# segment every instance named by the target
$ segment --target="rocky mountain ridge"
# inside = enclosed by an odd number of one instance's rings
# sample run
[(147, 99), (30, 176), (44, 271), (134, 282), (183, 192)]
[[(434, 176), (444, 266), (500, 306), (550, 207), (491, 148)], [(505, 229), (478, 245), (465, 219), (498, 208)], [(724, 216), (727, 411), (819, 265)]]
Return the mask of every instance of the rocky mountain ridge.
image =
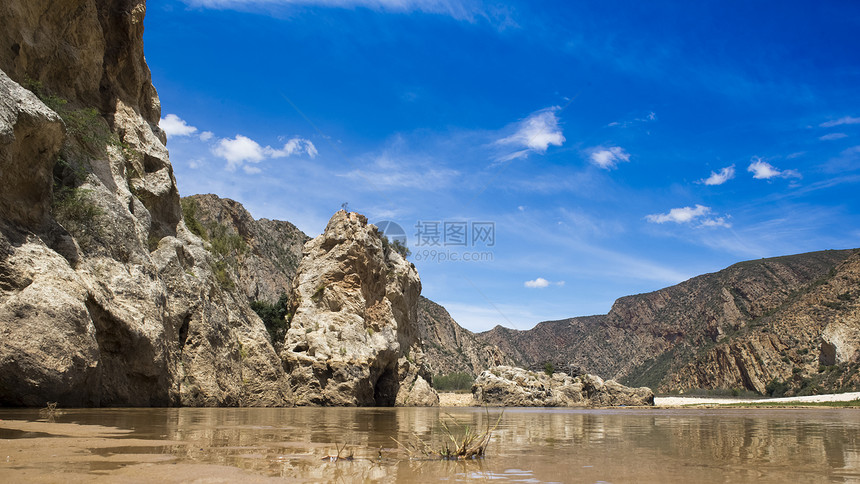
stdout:
[(425, 352), (435, 375), (448, 375), (454, 373), (465, 373), (475, 377), (488, 368), (501, 365), (514, 365), (514, 360), (496, 346), (479, 340), (475, 334), (459, 325), (441, 305), (421, 296), (418, 305), (418, 319), (417, 330), (423, 344)]
[[(847, 335), (860, 328), (856, 315), (852, 312), (860, 293), (854, 274), (859, 256), (855, 250), (818, 252), (738, 263), (714, 274), (706, 274), (674, 286), (650, 293), (620, 298), (608, 314), (541, 323), (531, 330), (517, 331), (500, 327), (477, 335), (479, 339), (495, 344), (524, 366), (538, 366), (550, 361), (560, 370), (572, 365), (633, 385), (646, 385), (662, 391), (682, 391), (696, 388), (743, 389), (766, 393), (770, 382), (787, 382), (788, 391), (811, 391), (826, 391), (854, 388), (856, 377), (826, 380), (818, 377), (819, 360), (830, 340), (838, 340), (843, 348), (850, 346)], [(845, 355), (845, 368), (839, 371), (854, 374), (857, 362)], [(828, 305), (841, 307), (844, 314), (836, 314)], [(829, 363), (833, 358), (822, 357), (822, 362)], [(799, 314), (805, 315), (801, 325)]]

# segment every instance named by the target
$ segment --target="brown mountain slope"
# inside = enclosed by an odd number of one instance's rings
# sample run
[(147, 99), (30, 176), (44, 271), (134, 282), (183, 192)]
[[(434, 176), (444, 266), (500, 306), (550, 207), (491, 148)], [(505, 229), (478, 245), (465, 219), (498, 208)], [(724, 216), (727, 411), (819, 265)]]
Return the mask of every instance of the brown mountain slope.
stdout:
[(801, 394), (811, 394), (826, 391), (853, 391), (860, 387), (860, 252), (857, 252), (834, 268), (827, 276), (812, 284), (804, 291), (773, 312), (751, 322), (745, 327), (720, 339), (717, 344), (701, 348), (690, 362), (673, 375), (668, 375), (663, 384), (664, 389), (675, 390), (690, 387), (719, 388), (745, 387), (762, 391)]
[(186, 220), (193, 219), (199, 222), (195, 228), (193, 221), (188, 224), (208, 240), (214, 252), (222, 251), (224, 263), (234, 270), (235, 274), (229, 273), (230, 277), (237, 278), (234, 282), (250, 301), (276, 302), (282, 294), (289, 294), (293, 278), (302, 257), (302, 248), (310, 238), (289, 222), (264, 219), (255, 220), (249, 212), (238, 202), (211, 194), (183, 197), (182, 204)]
[[(834, 267), (853, 254), (852, 250), (818, 252), (738, 263), (717, 273), (701, 275), (677, 285), (650, 293), (624, 297), (617, 300), (608, 314), (541, 323), (529, 331), (517, 331), (499, 327), (476, 336), (481, 340), (495, 344), (519, 360), (525, 366), (535, 366), (549, 360), (557, 367), (579, 366), (608, 378), (615, 378), (634, 385), (646, 385), (660, 389), (681, 389), (703, 387), (736, 387), (765, 391), (760, 379), (719, 377), (694, 380), (672, 376), (692, 361), (699, 352), (740, 334), (746, 334), (747, 328), (793, 303), (823, 278), (832, 278)], [(723, 368), (716, 364), (712, 372), (720, 375)]]
[(510, 354), (502, 351), (494, 345), (478, 340), (475, 334), (461, 327), (450, 315), (444, 307), (422, 296), (418, 304), (418, 323), (417, 327), (427, 358), (431, 365), (433, 373), (442, 375), (457, 372), (467, 373), (476, 376), (482, 371), (493, 366), (514, 364)]

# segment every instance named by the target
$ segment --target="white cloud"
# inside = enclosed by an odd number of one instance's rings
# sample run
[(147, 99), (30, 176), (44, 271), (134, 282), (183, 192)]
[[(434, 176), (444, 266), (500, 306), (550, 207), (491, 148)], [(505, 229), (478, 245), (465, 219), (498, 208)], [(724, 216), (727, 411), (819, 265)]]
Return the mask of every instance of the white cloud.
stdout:
[(208, 141), (214, 137), (214, 133), (210, 131), (204, 131), (199, 135), (199, 139), (204, 142)]
[(822, 127), (827, 128), (848, 124), (860, 124), (860, 117), (845, 116), (836, 120), (832, 120), (827, 122), (822, 123), (818, 126)]
[(630, 155), (622, 147), (611, 147), (607, 148), (601, 147), (592, 148), (589, 158), (593, 164), (603, 169), (609, 170), (613, 169), (621, 162), (629, 162)]
[(299, 138), (294, 138), (288, 141), (282, 149), (275, 149), (269, 146), (263, 147), (255, 141), (245, 136), (237, 134), (233, 139), (221, 139), (212, 150), (213, 154), (227, 160), (227, 171), (233, 171), (241, 165), (246, 173), (252, 174), (261, 172), (258, 168), (252, 168), (243, 164), (250, 163), (258, 163), (268, 158), (275, 159), (305, 153), (312, 158), (316, 156), (318, 152), (312, 142)]
[(224, 158), (228, 163), (227, 169), (232, 171), (245, 162), (258, 163), (264, 159), (265, 155), (263, 149), (258, 143), (251, 139), (242, 135), (238, 135), (233, 139), (221, 139), (216, 147), (212, 150), (214, 155)]
[(709, 177), (700, 181), (700, 183), (704, 183), (706, 185), (720, 185), (731, 179), (735, 177), (735, 169), (734, 164), (730, 166), (721, 169), (719, 173), (712, 171)]
[(538, 277), (537, 279), (524, 282), (524, 286), (530, 288), (544, 288), (549, 286), (550, 282), (544, 278)]
[(193, 126), (190, 126), (178, 116), (174, 114), (168, 114), (159, 121), (159, 127), (164, 130), (168, 137), (183, 136), (189, 136), (196, 132), (197, 128)]
[(838, 132), (834, 133), (832, 133), (824, 135), (819, 137), (819, 140), (827, 141), (832, 140), (836, 140), (844, 138), (846, 138), (848, 135), (844, 133)]
[(764, 161), (758, 157), (753, 157), (752, 162), (748, 167), (747, 171), (753, 173), (753, 178), (758, 179), (769, 179), (777, 177), (784, 178), (789, 178), (793, 177), (798, 178), (802, 178), (799, 172), (795, 170), (780, 170), (772, 165)]
[(668, 222), (683, 224), (691, 223), (695, 221), (699, 222), (698, 227), (719, 227), (730, 228), (732, 225), (725, 220), (730, 216), (703, 218), (711, 213), (711, 208), (698, 204), (693, 207), (672, 208), (668, 213), (647, 215), (646, 220), (653, 223), (662, 224)]
[(524, 282), (524, 286), (528, 288), (545, 288), (551, 285), (564, 286), (565, 281), (552, 282), (542, 277), (535, 278), (537, 279)]
[(667, 214), (655, 214), (647, 215), (646, 218), (649, 222), (662, 224), (667, 222), (682, 223), (687, 223), (699, 217), (706, 215), (712, 210), (709, 207), (698, 204), (693, 207), (672, 208)]
[(313, 143), (309, 140), (298, 138), (292, 138), (286, 142), (282, 149), (278, 150), (267, 147), (264, 150), (269, 157), (274, 158), (288, 157), (294, 155), (305, 153), (311, 158), (314, 158), (319, 154)]
[(718, 227), (731, 228), (732, 225), (726, 221), (726, 217), (718, 217), (711, 219), (706, 219), (701, 222), (701, 226), (708, 227)]
[(556, 113), (560, 108), (556, 106), (535, 112), (517, 124), (516, 132), (509, 136), (499, 139), (496, 143), (504, 145), (513, 145), (521, 149), (513, 153), (501, 157), (498, 161), (507, 161), (525, 156), (531, 151), (541, 153), (545, 153), (550, 145), (561, 146), (566, 140), (559, 125)]

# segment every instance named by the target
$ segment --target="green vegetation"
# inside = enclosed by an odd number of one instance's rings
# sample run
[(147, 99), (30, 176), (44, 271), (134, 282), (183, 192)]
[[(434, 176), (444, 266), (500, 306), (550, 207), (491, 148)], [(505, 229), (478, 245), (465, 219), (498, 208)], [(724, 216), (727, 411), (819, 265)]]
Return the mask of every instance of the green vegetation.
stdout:
[(225, 290), (230, 290), (235, 288), (235, 283), (230, 274), (229, 265), (223, 260), (217, 260), (212, 263), (211, 267), (214, 276), (219, 285)]
[(326, 287), (324, 283), (321, 283), (315, 290), (312, 296), (311, 295), (311, 300), (315, 302), (315, 303), (319, 303), (321, 300), (324, 293)]
[(677, 346), (653, 358), (649, 359), (634, 369), (622, 383), (627, 386), (638, 387), (645, 386), (651, 388), (658, 388), (664, 377), (668, 374), (676, 360), (679, 361), (686, 361), (689, 359), (675, 354), (679, 352)]
[(213, 221), (204, 223), (199, 220), (198, 215), (199, 206), (196, 200), (189, 198), (181, 199), (181, 208), (186, 225), (191, 232), (210, 243), (209, 248), (213, 256), (212, 269), (216, 280), (223, 289), (228, 290), (235, 288), (233, 276), (238, 266), (238, 258), (247, 251), (247, 245), (242, 236), (229, 230), (227, 226)]
[(432, 378), (432, 386), (439, 391), (458, 392), (469, 391), (475, 379), (472, 375), (464, 372), (456, 372), (445, 375), (437, 375)]
[(263, 301), (255, 301), (251, 303), (251, 307), (263, 321), (273, 344), (279, 344), (284, 341), (287, 330), (289, 326), (286, 318), (287, 314), (288, 296), (283, 292), (277, 302), (273, 304)]
[(211, 243), (211, 252), (217, 256), (226, 257), (230, 256), (234, 257), (244, 253), (247, 247), (243, 238), (239, 235), (231, 232), (223, 225), (215, 223), (211, 223), (206, 225), (209, 239)]
[[(440, 425), (444, 435), (444, 443), (434, 446), (423, 440), (413, 433), (413, 440), (403, 443), (392, 437), (395, 442), (412, 458), (437, 458), (447, 460), (465, 460), (482, 458), (485, 454), (493, 433), (500, 423), (503, 411), (499, 416), (494, 425), (490, 425), (491, 421), (488, 408), (487, 410), (485, 430), (472, 429), (470, 426), (458, 424), (449, 414), (446, 418), (453, 424), (451, 425), (444, 419), (440, 419)], [(455, 431), (452, 427), (460, 429)]]
[(392, 243), (384, 234), (380, 234), (383, 246), (383, 251), (387, 254), (389, 250), (393, 250), (406, 259), (411, 254), (411, 250), (400, 242), (399, 240), (394, 240)]
[(104, 213), (95, 203), (92, 198), (92, 190), (75, 187), (60, 186), (55, 185), (52, 203), (52, 209), (54, 217), (66, 230), (76, 238), (82, 249), (86, 250), (94, 247), (98, 238), (103, 236), (97, 220)]
[(555, 370), (554, 364), (550, 362), (546, 362), (544, 366), (544, 370), (545, 374), (549, 377), (553, 377), (552, 376)]
[(208, 234), (205, 229), (196, 216), (198, 208), (197, 202), (193, 199), (187, 198), (183, 198), (181, 201), (181, 206), (183, 215), (186, 225), (191, 232), (205, 240), (208, 240)]
[(777, 398), (785, 395), (789, 388), (790, 388), (788, 384), (781, 380), (774, 378), (767, 384), (766, 389), (766, 395)]

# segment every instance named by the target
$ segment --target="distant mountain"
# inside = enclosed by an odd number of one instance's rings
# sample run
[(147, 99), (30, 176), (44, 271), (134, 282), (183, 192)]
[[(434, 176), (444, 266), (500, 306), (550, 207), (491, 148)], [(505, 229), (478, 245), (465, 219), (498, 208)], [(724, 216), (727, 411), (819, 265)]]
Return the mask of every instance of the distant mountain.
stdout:
[(418, 321), (417, 328), (433, 372), (438, 375), (461, 372), (476, 376), (482, 371), (493, 366), (502, 365), (510, 365), (514, 363), (507, 353), (502, 351), (495, 345), (481, 341), (471, 332), (461, 327), (450, 315), (444, 307), (422, 296), (418, 304)]
[(761, 392), (788, 391), (797, 393), (857, 388), (858, 382), (860, 320), (858, 312), (860, 293), (860, 252), (856, 250), (833, 250), (744, 262), (715, 273), (702, 275), (663, 290), (618, 299), (608, 314), (544, 322), (525, 332), (501, 327), (476, 335), (480, 341), (494, 344), (524, 367), (531, 367), (550, 362), (558, 368), (577, 367), (636, 386), (645, 385), (663, 391), (703, 388), (739, 388)]

